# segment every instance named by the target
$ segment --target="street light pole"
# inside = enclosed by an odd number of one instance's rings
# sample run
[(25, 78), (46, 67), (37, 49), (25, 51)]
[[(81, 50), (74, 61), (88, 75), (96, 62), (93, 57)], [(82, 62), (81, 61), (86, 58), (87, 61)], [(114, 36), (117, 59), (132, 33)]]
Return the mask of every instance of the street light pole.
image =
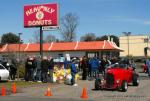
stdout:
[(128, 58), (130, 53), (129, 41), (129, 37), (131, 34), (131, 32), (123, 32), (124, 35), (127, 36), (127, 40), (128, 52)]
[(42, 60), (43, 58), (43, 31), (41, 26), (40, 28), (40, 54)]
[(23, 33), (18, 33), (19, 37), (19, 63), (20, 61), (20, 50), (21, 38), (20, 38), (22, 34)]
[(20, 62), (20, 50), (21, 38), (22, 33), (18, 33), (19, 37), (19, 58), (18, 56), (19, 62), (18, 60), (19, 63), (18, 63), (17, 76), (18, 81), (19, 79), (19, 72)]

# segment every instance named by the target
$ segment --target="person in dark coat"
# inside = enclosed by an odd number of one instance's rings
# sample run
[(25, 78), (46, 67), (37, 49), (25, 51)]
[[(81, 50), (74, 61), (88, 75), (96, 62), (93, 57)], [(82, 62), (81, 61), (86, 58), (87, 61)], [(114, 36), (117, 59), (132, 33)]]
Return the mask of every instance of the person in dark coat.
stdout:
[(107, 65), (109, 65), (109, 63), (106, 57), (103, 57), (101, 61), (101, 69), (103, 76), (105, 74), (105, 70)]
[(110, 61), (112, 63), (110, 64), (114, 64), (118, 62), (117, 61), (116, 57), (112, 57)]
[(33, 59), (35, 60), (33, 60), (34, 64), (33, 69), (33, 81), (36, 81), (37, 67), (37, 59), (34, 55)]
[(42, 82), (47, 83), (48, 76), (48, 72), (49, 64), (48, 60), (46, 56), (44, 56), (42, 61), (41, 62), (41, 68), (42, 78)]
[(35, 64), (34, 58), (32, 57), (31, 57), (27, 59), (25, 66), (26, 70), (26, 72), (25, 76), (26, 74), (25, 79), (27, 81), (33, 81), (34, 80), (33, 77), (33, 69), (34, 69), (36, 65)]
[(41, 57), (39, 56), (37, 57), (35, 63), (36, 61), (36, 80), (37, 82), (41, 82)]
[(17, 60), (16, 59), (12, 59), (11, 61), (10, 68), (10, 78), (11, 80), (15, 80), (16, 75), (17, 71)]
[(50, 58), (49, 63), (49, 69), (48, 67), (49, 71), (49, 78), (51, 79), (48, 81), (52, 83), (53, 81), (53, 77), (54, 67), (54, 63), (53, 58)]
[(83, 71), (82, 76), (82, 80), (86, 80), (87, 78), (89, 65), (88, 64), (88, 60), (86, 56), (84, 56), (81, 62), (81, 67)]

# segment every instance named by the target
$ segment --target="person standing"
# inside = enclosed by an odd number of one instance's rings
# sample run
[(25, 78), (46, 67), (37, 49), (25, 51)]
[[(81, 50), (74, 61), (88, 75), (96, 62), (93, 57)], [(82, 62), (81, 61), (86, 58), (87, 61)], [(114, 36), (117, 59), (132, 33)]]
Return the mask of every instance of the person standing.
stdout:
[(26, 71), (26, 78), (25, 76), (26, 81), (33, 81), (34, 80), (33, 77), (33, 69), (35, 68), (35, 64), (34, 59), (35, 58), (31, 57), (27, 59), (27, 61), (25, 65)]
[(97, 76), (98, 72), (100, 66), (99, 61), (96, 57), (93, 57), (90, 61), (90, 63), (89, 63), (91, 67), (91, 72), (92, 78)]
[(148, 75), (150, 78), (150, 58), (146, 60), (146, 64), (148, 67)]
[(16, 59), (12, 59), (11, 61), (10, 68), (10, 76), (11, 80), (15, 80), (16, 75), (17, 71), (17, 63)]
[(34, 55), (33, 60), (33, 81), (36, 81), (37, 67), (37, 59)]
[(108, 64), (109, 66), (109, 63), (106, 57), (104, 55), (101, 61), (101, 66), (102, 74), (105, 75), (105, 70), (107, 66)]
[(81, 62), (81, 67), (83, 71), (82, 76), (82, 80), (86, 80), (87, 79), (88, 71), (88, 67), (89, 69), (88, 64), (88, 58), (87, 60), (86, 56), (84, 56)]
[(130, 65), (133, 69), (134, 71), (136, 68), (136, 64), (133, 59), (131, 59), (129, 65), (130, 63)]
[(54, 67), (54, 63), (53, 58), (50, 58), (49, 63), (49, 69), (48, 67), (49, 71), (49, 78), (51, 79), (48, 81), (52, 83), (53, 81), (53, 77)]
[(117, 61), (116, 57), (112, 57), (110, 60), (111, 64), (115, 64)]
[(47, 83), (48, 75), (48, 70), (49, 64), (48, 60), (46, 56), (44, 56), (42, 61), (41, 62), (41, 69), (42, 77), (42, 81), (43, 83)]
[(35, 63), (36, 61), (36, 80), (37, 82), (41, 82), (41, 57), (39, 56), (37, 57)]
[(71, 81), (71, 85), (76, 86), (77, 86), (76, 82), (75, 81), (75, 76), (77, 72), (77, 70), (75, 64), (75, 60), (73, 58), (71, 65), (71, 75), (72, 77)]

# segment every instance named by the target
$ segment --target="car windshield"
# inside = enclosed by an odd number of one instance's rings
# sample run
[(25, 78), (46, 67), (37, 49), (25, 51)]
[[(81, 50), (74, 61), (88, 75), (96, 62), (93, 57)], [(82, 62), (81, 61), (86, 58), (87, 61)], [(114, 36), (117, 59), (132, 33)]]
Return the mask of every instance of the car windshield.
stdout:
[(0, 65), (0, 69), (6, 69), (1, 65)]
[(108, 68), (122, 68), (127, 69), (128, 65), (127, 61), (123, 60), (120, 60), (120, 61), (116, 63), (109, 66)]
[(109, 66), (112, 68), (126, 68), (128, 66), (125, 64), (116, 63)]

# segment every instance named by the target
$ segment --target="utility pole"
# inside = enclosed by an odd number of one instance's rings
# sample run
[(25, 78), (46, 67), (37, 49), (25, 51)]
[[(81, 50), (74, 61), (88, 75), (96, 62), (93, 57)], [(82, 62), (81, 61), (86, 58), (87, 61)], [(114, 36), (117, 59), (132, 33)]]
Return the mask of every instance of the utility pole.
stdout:
[(127, 37), (127, 41), (128, 51), (128, 56), (129, 58), (130, 50), (129, 41), (129, 37), (131, 34), (131, 32), (123, 32), (123, 34)]
[(40, 28), (40, 54), (42, 60), (43, 58), (43, 34), (42, 25)]
[(20, 38), (22, 34), (23, 33), (18, 33), (19, 37), (19, 63), (20, 61), (20, 50), (21, 38)]
[(20, 62), (20, 50), (21, 38), (22, 33), (18, 33), (19, 37), (19, 54), (18, 61), (19, 63), (18, 63), (17, 76), (18, 81), (19, 79), (19, 72)]

